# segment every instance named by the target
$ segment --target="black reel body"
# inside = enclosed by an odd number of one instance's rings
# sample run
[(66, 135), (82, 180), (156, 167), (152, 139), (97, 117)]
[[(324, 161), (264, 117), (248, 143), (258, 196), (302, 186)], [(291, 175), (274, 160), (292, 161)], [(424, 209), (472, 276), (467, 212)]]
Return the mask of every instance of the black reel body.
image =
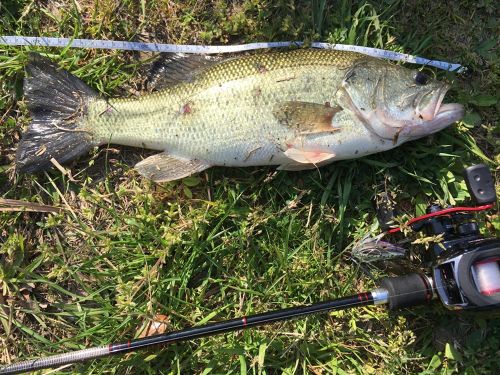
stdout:
[[(493, 208), (496, 201), (496, 194), (493, 178), (487, 166), (480, 164), (467, 168), (464, 172), (465, 180), (471, 197), (475, 203), (483, 206), (469, 207), (442, 207), (436, 204), (427, 207), (427, 214), (412, 220), (411, 227), (414, 231), (422, 231), (430, 236), (440, 235), (441, 240), (432, 243), (430, 249), (422, 253), (425, 268), (429, 266), (433, 292), (440, 299), (447, 308), (455, 310), (468, 309), (493, 309), (500, 308), (500, 238), (485, 238), (481, 235), (479, 225), (475, 220), (474, 212)], [(423, 289), (429, 289), (423, 287), (425, 283), (419, 286)]]
[[(457, 212), (440, 216), (435, 216), (416, 223), (412, 226), (415, 231), (423, 230), (429, 235), (443, 235), (443, 241), (432, 244), (432, 249), (425, 258), (432, 267), (432, 274), (435, 290), (445, 306), (451, 309), (492, 309), (500, 307), (500, 239), (496, 238), (485, 239), (481, 236), (478, 224), (475, 220), (475, 214), (468, 212)], [(467, 168), (464, 172), (466, 183), (472, 199), (478, 204), (490, 204), (496, 202), (496, 194), (492, 176), (485, 165), (481, 164)], [(430, 205), (427, 210), (427, 214), (436, 213), (447, 210), (438, 205)]]
[[(414, 231), (424, 231), (428, 236), (442, 235), (443, 240), (432, 244), (430, 252), (424, 254), (424, 258), (430, 266), (443, 256), (447, 257), (454, 253), (466, 252), (472, 242), (481, 238), (478, 223), (474, 221), (474, 214), (458, 212), (449, 215), (437, 216), (417, 222), (411, 226)], [(437, 213), (446, 209), (436, 204), (427, 207), (427, 213)]]

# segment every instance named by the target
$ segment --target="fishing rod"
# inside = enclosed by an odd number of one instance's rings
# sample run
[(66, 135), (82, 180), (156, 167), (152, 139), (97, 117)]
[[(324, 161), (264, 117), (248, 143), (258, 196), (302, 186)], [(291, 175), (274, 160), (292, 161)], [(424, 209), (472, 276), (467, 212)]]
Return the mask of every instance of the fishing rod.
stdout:
[(485, 238), (480, 234), (478, 224), (474, 220), (472, 212), (493, 208), (496, 201), (496, 194), (492, 176), (485, 165), (480, 164), (465, 169), (465, 178), (470, 195), (479, 206), (446, 208), (435, 205), (429, 206), (427, 214), (410, 221), (410, 227), (417, 231), (423, 230), (430, 235), (441, 235), (442, 240), (433, 244), (428, 260), (430, 273), (411, 273), (407, 275), (382, 278), (379, 284), (379, 288), (349, 296), (304, 306), (294, 307), (257, 314), (132, 340), (124, 343), (114, 343), (12, 364), (0, 368), (0, 374), (15, 374), (61, 366), (104, 357), (115, 354), (121, 354), (160, 344), (170, 344), (223, 333), (242, 330), (267, 324), (320, 313), (372, 305), (387, 305), (390, 310), (411, 307), (429, 302), (434, 299), (439, 299), (446, 308), (453, 310), (488, 310), (500, 308), (500, 238)]
[(412, 306), (433, 299), (434, 293), (431, 280), (426, 276), (418, 274), (409, 275), (381, 280), (385, 288), (380, 288), (350, 296), (305, 306), (288, 308), (209, 324), (142, 338), (122, 343), (117, 343), (80, 350), (38, 359), (29, 360), (0, 368), (0, 374), (16, 374), (48, 368), (52, 368), (103, 357), (115, 354), (121, 354), (160, 344), (170, 344), (223, 333), (261, 326), (266, 324), (319, 313), (363, 306), (387, 304), (393, 308)]

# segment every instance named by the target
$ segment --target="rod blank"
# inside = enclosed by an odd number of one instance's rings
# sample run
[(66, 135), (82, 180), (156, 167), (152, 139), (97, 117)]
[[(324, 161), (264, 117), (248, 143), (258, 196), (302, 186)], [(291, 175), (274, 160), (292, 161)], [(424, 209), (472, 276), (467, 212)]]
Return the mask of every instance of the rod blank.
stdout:
[[(0, 375), (16, 374), (48, 368), (51, 368), (99, 358), (113, 354), (129, 352), (154, 345), (184, 341), (207, 336), (259, 326), (279, 321), (283, 321), (312, 314), (370, 305), (381, 302), (375, 300), (371, 292), (365, 292), (356, 295), (318, 303), (307, 306), (293, 307), (240, 318), (213, 323), (197, 327), (193, 327), (164, 334), (156, 335), (118, 344), (113, 344), (85, 349), (67, 353), (50, 356), (45, 358), (28, 360), (22, 362), (9, 365), (0, 368)], [(380, 295), (380, 290), (376, 291), (375, 296)]]

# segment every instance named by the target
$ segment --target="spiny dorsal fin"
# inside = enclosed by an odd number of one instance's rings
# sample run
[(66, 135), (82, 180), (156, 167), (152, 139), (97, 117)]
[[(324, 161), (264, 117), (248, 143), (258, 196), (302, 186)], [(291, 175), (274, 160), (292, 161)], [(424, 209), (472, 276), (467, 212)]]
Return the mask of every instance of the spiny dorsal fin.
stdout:
[(153, 64), (148, 75), (148, 89), (151, 91), (157, 91), (169, 86), (175, 85), (184, 82), (189, 82), (193, 80), (197, 74), (223, 60), (221, 56), (187, 54), (181, 53), (164, 53)]
[(169, 155), (164, 152), (159, 154), (153, 155), (143, 160), (135, 165), (135, 169), (142, 175), (156, 182), (165, 182), (180, 179), (199, 172), (200, 172), (212, 166), (211, 165), (202, 160), (182, 158)]
[(308, 134), (337, 131), (341, 129), (332, 127), (332, 120), (335, 114), (343, 108), (329, 106), (328, 103), (324, 104), (320, 104), (307, 102), (293, 101), (288, 101), (286, 102), (279, 103), (274, 107), (273, 112), (274, 116), (285, 126), (298, 130), (300, 134)]

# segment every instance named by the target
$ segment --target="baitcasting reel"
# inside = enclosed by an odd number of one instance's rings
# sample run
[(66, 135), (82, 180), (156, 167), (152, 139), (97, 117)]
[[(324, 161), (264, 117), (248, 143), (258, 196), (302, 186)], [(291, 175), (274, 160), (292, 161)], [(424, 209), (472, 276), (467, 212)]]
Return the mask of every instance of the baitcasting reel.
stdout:
[[(382, 286), (392, 294), (405, 295), (412, 290), (424, 289), (428, 296), (437, 296), (448, 309), (489, 309), (500, 308), (500, 238), (484, 238), (481, 234), (473, 213), (493, 208), (496, 201), (496, 194), (493, 179), (487, 167), (482, 164), (469, 167), (465, 171), (465, 178), (469, 193), (478, 206), (474, 207), (452, 207), (444, 208), (439, 205), (432, 205), (427, 208), (427, 214), (411, 220), (408, 224), (415, 231), (422, 231), (429, 236), (441, 238), (439, 242), (432, 243), (430, 250), (424, 253), (425, 266), (432, 268), (429, 276), (415, 274), (382, 280)], [(415, 304), (415, 300), (400, 301), (401, 298), (396, 298), (389, 304), (391, 308), (403, 307)], [(383, 228), (389, 228), (388, 215), (392, 210), (384, 207), (378, 217), (387, 219), (381, 223)], [(386, 233), (396, 233), (400, 228), (390, 228)], [(384, 243), (385, 247), (391, 248), (391, 244)], [(412, 285), (405, 285), (404, 279)]]

